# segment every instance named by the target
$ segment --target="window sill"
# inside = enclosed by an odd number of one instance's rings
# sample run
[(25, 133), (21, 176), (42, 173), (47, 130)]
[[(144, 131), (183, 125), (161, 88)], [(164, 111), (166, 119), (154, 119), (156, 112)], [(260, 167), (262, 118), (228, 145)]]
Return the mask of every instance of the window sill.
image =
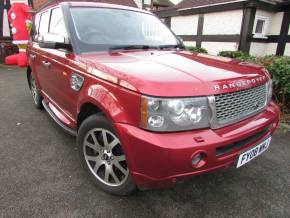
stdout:
[(253, 38), (263, 39), (267, 39), (269, 38), (265, 35), (255, 34), (254, 33)]

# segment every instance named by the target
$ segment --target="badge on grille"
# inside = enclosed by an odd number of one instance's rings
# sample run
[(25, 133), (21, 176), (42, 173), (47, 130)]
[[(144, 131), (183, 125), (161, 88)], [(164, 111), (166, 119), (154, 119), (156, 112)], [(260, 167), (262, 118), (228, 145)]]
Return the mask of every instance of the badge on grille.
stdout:
[(256, 102), (253, 107), (254, 109), (258, 109), (260, 107), (260, 103), (258, 102)]

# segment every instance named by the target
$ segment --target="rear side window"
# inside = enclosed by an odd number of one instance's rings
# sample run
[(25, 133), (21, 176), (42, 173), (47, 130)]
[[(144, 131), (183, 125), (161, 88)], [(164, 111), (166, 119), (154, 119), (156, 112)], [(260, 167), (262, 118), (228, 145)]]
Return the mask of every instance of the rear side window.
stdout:
[(56, 8), (52, 10), (51, 15), (50, 25), (49, 32), (55, 34), (61, 35), (66, 37), (67, 35), (67, 34), (63, 17), (63, 14), (61, 8)]
[(30, 32), (30, 33), (31, 38), (34, 42), (37, 38), (39, 28), (40, 14), (36, 14), (34, 18), (34, 20), (32, 28)]
[(50, 11), (45, 11), (47, 12), (42, 13), (40, 20), (39, 31), (39, 35), (43, 35), (41, 34), (46, 33), (48, 32), (49, 21), (50, 17)]

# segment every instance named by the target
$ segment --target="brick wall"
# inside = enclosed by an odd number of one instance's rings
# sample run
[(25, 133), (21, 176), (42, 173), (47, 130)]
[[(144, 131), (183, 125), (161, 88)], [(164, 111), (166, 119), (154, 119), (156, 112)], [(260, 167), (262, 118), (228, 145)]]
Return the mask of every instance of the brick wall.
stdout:
[(46, 0), (33, 0), (33, 5), (34, 9), (36, 9), (40, 7), (42, 5), (48, 1)]

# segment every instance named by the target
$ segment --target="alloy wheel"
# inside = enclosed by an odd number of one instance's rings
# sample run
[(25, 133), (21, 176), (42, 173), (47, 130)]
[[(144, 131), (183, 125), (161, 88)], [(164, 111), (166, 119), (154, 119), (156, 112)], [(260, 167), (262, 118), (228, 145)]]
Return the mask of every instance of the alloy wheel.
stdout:
[(31, 76), (31, 91), (33, 99), (36, 105), (37, 103), (37, 94), (38, 96), (36, 85), (35, 78), (34, 80), (33, 76)]
[(86, 135), (84, 139), (83, 146), (83, 151), (86, 162), (90, 170), (95, 177), (101, 182), (109, 186), (121, 186), (125, 182), (129, 175), (129, 170), (127, 166), (125, 156), (122, 149), (119, 139), (111, 132), (105, 129), (96, 128), (89, 131)]

